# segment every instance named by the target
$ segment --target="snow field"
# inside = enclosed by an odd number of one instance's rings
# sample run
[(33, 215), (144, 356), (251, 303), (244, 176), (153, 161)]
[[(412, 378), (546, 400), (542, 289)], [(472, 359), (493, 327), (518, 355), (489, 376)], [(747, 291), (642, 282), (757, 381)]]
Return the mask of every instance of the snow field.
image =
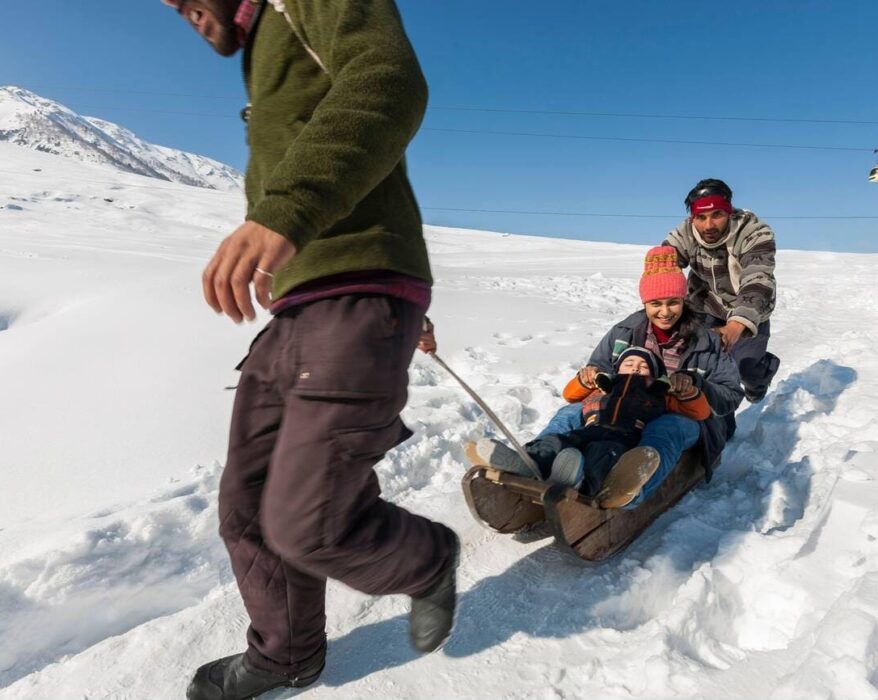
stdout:
[[(460, 494), (464, 442), (495, 430), (463, 391), (428, 356), (415, 357), (404, 420), (416, 434), (376, 467), (387, 499), (453, 526), (461, 536), (460, 607), (455, 633), (443, 652), (419, 658), (408, 647), (405, 597), (369, 598), (332, 581), (328, 594), (329, 659), (320, 684), (305, 691), (316, 698), (769, 698), (773, 700), (878, 698), (878, 459), (878, 330), (874, 296), (875, 256), (781, 251), (778, 269), (780, 292), (770, 348), (783, 359), (779, 378), (764, 402), (738, 411), (738, 432), (712, 482), (698, 487), (617, 558), (591, 568), (563, 553), (539, 529), (513, 537), (496, 535), (473, 522)], [(200, 267), (241, 215), (241, 198), (152, 181), (0, 145), (0, 159), (21, 175), (0, 175), (0, 364), (3, 374), (0, 417), (0, 699), (180, 698), (196, 665), (241, 649), (247, 624), (216, 529), (216, 498), (236, 364), (256, 330), (213, 318), (200, 300)], [(645, 247), (554, 240), (427, 227), (436, 281), (432, 310), (441, 355), (524, 440), (534, 435), (561, 402), (560, 389), (610, 325), (637, 306), (636, 284)]]

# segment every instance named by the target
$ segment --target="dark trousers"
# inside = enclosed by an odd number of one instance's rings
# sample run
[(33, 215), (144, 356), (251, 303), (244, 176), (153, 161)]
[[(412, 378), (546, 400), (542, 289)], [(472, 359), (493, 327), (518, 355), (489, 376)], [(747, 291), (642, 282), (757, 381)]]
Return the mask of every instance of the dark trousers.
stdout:
[[(757, 336), (742, 337), (734, 344), (729, 353), (738, 366), (742, 384), (748, 397), (761, 399), (765, 395), (772, 380), (778, 370), (780, 362), (779, 358), (767, 351), (767, 346), (770, 335), (770, 321), (765, 321), (757, 326)], [(703, 322), (708, 329), (724, 326), (726, 322), (710, 315), (705, 315)]]
[(433, 584), (453, 553), (453, 533), (447, 528), (382, 500), (374, 466), (386, 452), (411, 435), (398, 416), (407, 399), (408, 368), (419, 334), (424, 311), (410, 303), (379, 295), (350, 295), (315, 302), (291, 309), (274, 318), (256, 339), (242, 369), (232, 417), (228, 459), (220, 484), (219, 505), (220, 529), (251, 624), (247, 634), (249, 660), (257, 667), (277, 672), (298, 672), (325, 644), (325, 580), (331, 577), (367, 594), (421, 594)]
[[(576, 428), (562, 434), (552, 434), (537, 438), (526, 444), (526, 450), (538, 466), (544, 477), (549, 477), (554, 459), (563, 449), (573, 447), (582, 452), (584, 463), (583, 480), (579, 488), (580, 492), (588, 496), (595, 495), (614, 465), (625, 451), (637, 445), (640, 435), (639, 431), (618, 430), (597, 425)], [(582, 408), (576, 403), (577, 408)]]

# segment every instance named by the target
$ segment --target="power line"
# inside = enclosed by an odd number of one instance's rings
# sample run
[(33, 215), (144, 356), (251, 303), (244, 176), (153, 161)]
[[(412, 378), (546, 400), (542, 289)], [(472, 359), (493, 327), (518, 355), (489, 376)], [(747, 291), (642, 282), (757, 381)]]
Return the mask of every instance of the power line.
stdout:
[(537, 215), (579, 217), (635, 218), (652, 219), (680, 219), (679, 215), (626, 214), (622, 213), (596, 213), (574, 212), (546, 211), (512, 210), (464, 208), (420, 206), (424, 210), (464, 212), (471, 213), (515, 214), (526, 215)]
[[(636, 218), (653, 219), (680, 219), (683, 215), (664, 215), (642, 214), (570, 212), (548, 211), (511, 210), (463, 208), (440, 207), (420, 206), (424, 210), (478, 213), (557, 216), (576, 217)], [(789, 220), (877, 220), (878, 216), (783, 216), (761, 215), (762, 219)]]
[[(479, 129), (463, 129), (432, 127), (422, 127), (420, 131), (447, 133), (542, 138), (614, 142), (645, 143), (655, 143), (679, 145), (702, 145), (732, 147), (796, 149), (801, 150), (822, 150), (872, 153), (874, 149), (870, 147), (845, 147), (814, 145), (734, 142), (720, 142), (693, 140), (599, 136), (540, 132), (525, 132)], [(138, 108), (114, 107), (117, 111), (123, 111), (174, 116), (188, 116), (233, 119), (240, 119), (239, 114), (190, 112), (182, 111), (154, 110)]]
[[(163, 110), (155, 110), (139, 108), (119, 107), (114, 106), (113, 109), (119, 111), (178, 116), (189, 116), (234, 119), (240, 121), (241, 117), (237, 111), (230, 113), (209, 113), (181, 111)], [(91, 108), (82, 108), (85, 110), (91, 111)]]
[[(475, 213), (583, 217), (649, 219), (680, 219), (682, 215), (617, 213), (573, 212), (525, 210), (486, 209), (476, 208), (420, 206), (424, 210)], [(192, 187), (205, 194), (221, 195), (225, 197), (244, 196), (243, 192), (217, 190), (167, 181), (172, 187), (147, 184), (130, 184), (111, 181), (77, 177), (75, 182), (112, 186), (119, 186), (132, 189), (143, 189), (161, 191), (179, 192), (178, 186)], [(877, 220), (878, 216), (808, 216), (780, 216), (762, 215), (763, 219), (822, 220)], [(14, 175), (20, 177), (22, 173), (18, 171), (0, 169), (0, 174)], [(137, 175), (134, 173), (122, 173), (128, 175)]]
[[(878, 125), (878, 120), (859, 120), (828, 118), (808, 118), (740, 116), (696, 115), (628, 112), (609, 112), (566, 110), (544, 110), (503, 107), (443, 106), (430, 106), (430, 110), (443, 111), (569, 116), (629, 118), (682, 120), (727, 121), (773, 123), (832, 124), (857, 125)], [(39, 85), (30, 86), (39, 89), (51, 89), (120, 94), (130, 94), (151, 96), (183, 97), (196, 99), (239, 100), (245, 99), (243, 95), (211, 95), (203, 94), (137, 90), (81, 86)]]
[(521, 109), (505, 108), (465, 107), (450, 107), (439, 106), (430, 108), (436, 110), (470, 112), (524, 114), (563, 116), (573, 116), (656, 119), (685, 120), (732, 121), (751, 122), (776, 123), (846, 124), (844, 125), (878, 125), (878, 121), (860, 120), (825, 119), (756, 117), (692, 115), (664, 114), (654, 113), (608, 112)]
[(211, 95), (191, 93), (185, 93), (154, 91), (79, 86), (45, 85), (30, 85), (31, 88), (42, 89), (71, 90), (85, 92), (93, 92), (119, 94), (129, 94), (151, 96), (183, 97), (199, 99), (238, 100), (245, 99), (243, 94), (235, 96), (231, 95)]
[[(814, 145), (734, 142), (719, 142), (695, 140), (599, 136), (537, 132), (504, 131), (485, 129), (465, 129), (430, 127), (422, 127), (421, 131), (430, 131), (434, 132), (535, 138), (536, 137), (575, 140), (639, 143), (659, 143), (677, 145), (703, 145), (729, 147), (770, 148), (805, 150), (850, 151), (874, 151), (871, 147), (845, 147)], [(878, 122), (858, 122), (839, 120), (808, 120), (761, 118), (694, 116), (622, 113), (556, 112), (547, 111), (457, 107), (439, 107), (433, 109), (446, 110), (500, 112), (542, 114), (574, 114), (578, 115), (683, 119), (707, 119), (745, 121), (756, 121), (801, 122), (878, 124)], [(190, 116), (202, 118), (212, 118), (239, 119), (239, 114), (194, 112), (169, 110), (156, 110), (126, 107), (114, 107), (114, 110), (173, 116)], [(215, 99), (225, 99), (218, 96), (204, 96), (146, 91), (122, 90), (102, 88), (70, 88), (102, 92), (193, 97)], [(54, 89), (63, 89), (56, 85)]]
[(718, 142), (690, 140), (592, 136), (588, 135), (561, 134), (540, 132), (520, 132), (470, 129), (459, 129), (424, 127), (422, 131), (487, 135), (497, 135), (519, 137), (535, 137), (564, 139), (643, 143), (660, 143), (682, 145), (703, 145), (737, 147), (772, 148), (818, 150), (872, 152), (873, 148), (861, 147), (845, 147), (810, 145), (731, 142)]

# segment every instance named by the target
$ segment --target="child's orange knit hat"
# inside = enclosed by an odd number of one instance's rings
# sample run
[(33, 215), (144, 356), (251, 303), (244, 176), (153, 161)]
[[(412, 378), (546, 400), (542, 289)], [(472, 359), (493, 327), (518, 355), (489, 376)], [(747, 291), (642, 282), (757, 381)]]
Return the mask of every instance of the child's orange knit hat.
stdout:
[(645, 258), (644, 269), (640, 282), (639, 288), (641, 300), (645, 303), (653, 300), (677, 297), (685, 298), (687, 290), (687, 283), (686, 278), (677, 263), (677, 253), (675, 248), (671, 246), (658, 246), (649, 250)]

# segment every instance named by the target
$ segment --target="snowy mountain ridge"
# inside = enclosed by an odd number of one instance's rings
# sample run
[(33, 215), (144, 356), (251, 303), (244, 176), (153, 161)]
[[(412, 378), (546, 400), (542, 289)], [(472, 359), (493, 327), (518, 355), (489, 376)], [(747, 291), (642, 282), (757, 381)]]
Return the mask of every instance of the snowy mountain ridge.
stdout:
[(199, 187), (228, 191), (240, 191), (243, 184), (242, 174), (232, 167), (205, 157), (171, 148), (148, 143), (129, 130), (111, 122), (80, 115), (61, 104), (14, 86), (0, 87), (0, 140), (36, 150), (82, 161), (109, 165), (118, 170)]

